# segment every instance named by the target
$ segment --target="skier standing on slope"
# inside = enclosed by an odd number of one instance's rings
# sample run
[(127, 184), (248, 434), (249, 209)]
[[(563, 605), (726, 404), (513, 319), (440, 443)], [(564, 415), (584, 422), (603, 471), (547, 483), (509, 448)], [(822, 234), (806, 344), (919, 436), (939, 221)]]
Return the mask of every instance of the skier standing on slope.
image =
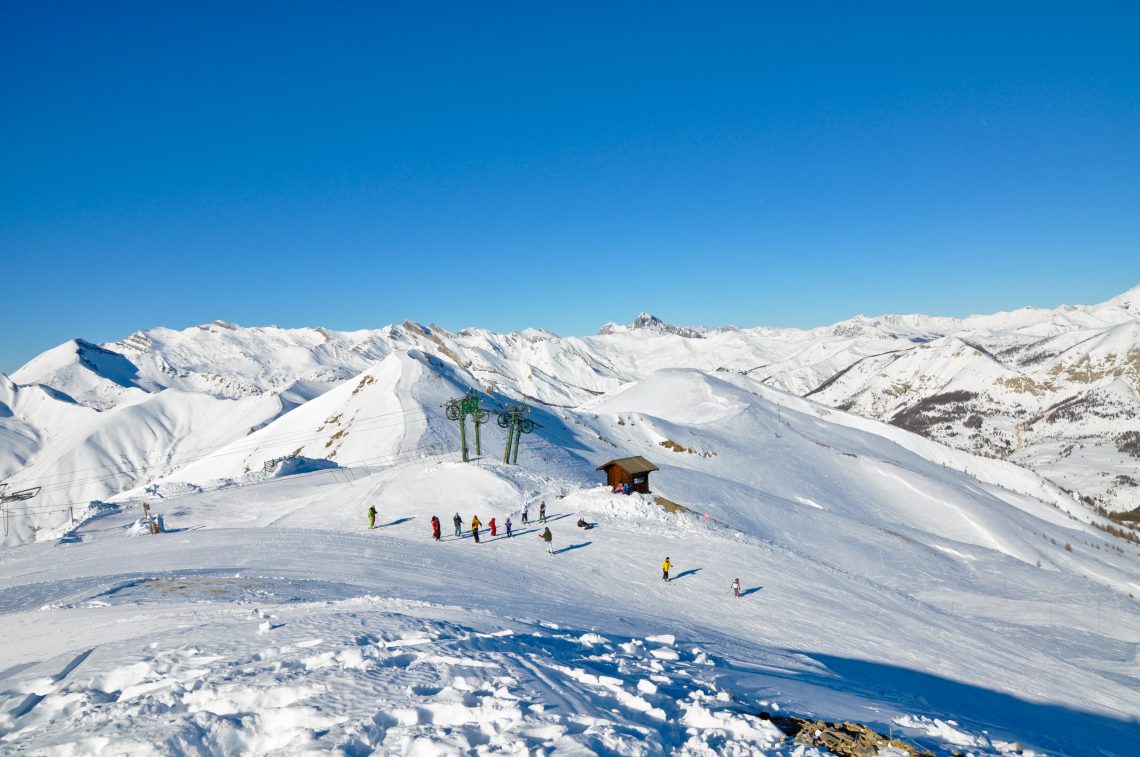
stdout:
[(455, 532), (455, 537), (461, 537), (462, 519), (457, 511), (454, 515), (453, 520)]
[(525, 503), (522, 509), (522, 524), (525, 525), (529, 523), (529, 503)]
[(545, 503), (543, 500), (540, 504), (539, 515), (541, 522), (546, 523), (546, 508)]
[(369, 520), (369, 528), (374, 530), (377, 511), (375, 505), (371, 505), (367, 512)]
[(740, 596), (740, 580), (737, 576), (734, 580), (731, 585), (731, 589), (733, 590), (734, 597), (739, 598)]
[(495, 537), (497, 534), (497, 527), (496, 520), (493, 516), (489, 521), (489, 525), (490, 533), (491, 537)]
[(433, 515), (431, 519), (431, 523), (433, 535), (433, 539), (436, 541), (440, 541), (441, 537), (441, 525), (439, 520), (437, 516)]
[(507, 537), (512, 537), (512, 522), (509, 515), (505, 523), (505, 529)]
[(553, 555), (554, 553), (552, 545), (552, 534), (548, 526), (547, 526), (539, 538), (543, 539), (546, 545), (547, 550), (549, 554)]
[(662, 565), (663, 576), (662, 577), (664, 581), (669, 582), (669, 572), (672, 567), (672, 564), (668, 555), (663, 562)]
[(480, 543), (479, 536), (479, 528), (482, 524), (477, 515), (475, 515), (472, 520), (471, 525), (471, 530), (475, 543)]

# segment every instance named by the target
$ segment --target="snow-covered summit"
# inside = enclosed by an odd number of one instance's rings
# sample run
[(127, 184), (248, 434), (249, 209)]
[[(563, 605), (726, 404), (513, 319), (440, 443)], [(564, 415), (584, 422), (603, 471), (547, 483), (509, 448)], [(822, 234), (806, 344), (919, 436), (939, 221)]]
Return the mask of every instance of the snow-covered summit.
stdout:
[(610, 322), (604, 325), (598, 331), (599, 336), (609, 335), (637, 331), (647, 331), (672, 334), (689, 339), (697, 339), (704, 338), (705, 329), (699, 328), (680, 327), (670, 324), (651, 314), (642, 312), (628, 325), (621, 325)]

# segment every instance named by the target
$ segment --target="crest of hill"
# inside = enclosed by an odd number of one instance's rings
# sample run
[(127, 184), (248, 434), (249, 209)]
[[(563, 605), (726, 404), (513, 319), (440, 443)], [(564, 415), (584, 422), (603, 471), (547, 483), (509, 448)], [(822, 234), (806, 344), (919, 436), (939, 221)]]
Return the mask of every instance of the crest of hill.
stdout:
[(73, 339), (38, 356), (11, 375), (11, 381), (21, 385), (41, 384), (63, 392), (81, 404), (101, 410), (121, 404), (141, 400), (158, 386), (139, 375), (137, 366), (118, 352), (78, 339)]
[(441, 359), (418, 350), (395, 351), (375, 365), (245, 437), (166, 477), (163, 481), (200, 482), (238, 477), (261, 471), (267, 461), (291, 457), (331, 461), (339, 465), (394, 464), (457, 446), (457, 426), (445, 418), (444, 405), (450, 399), (467, 394), (472, 380)]

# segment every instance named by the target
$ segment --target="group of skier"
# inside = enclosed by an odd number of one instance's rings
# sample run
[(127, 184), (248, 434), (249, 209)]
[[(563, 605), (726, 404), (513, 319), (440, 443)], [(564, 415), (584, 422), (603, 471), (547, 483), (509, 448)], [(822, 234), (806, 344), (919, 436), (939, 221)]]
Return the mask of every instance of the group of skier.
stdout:
[[(483, 525), (478, 516), (474, 515), (471, 521), (470, 530), (475, 543), (480, 543), (480, 529)], [(552, 543), (553, 537), (548, 525), (538, 537), (544, 541), (548, 554), (555, 554)], [(436, 542), (441, 541), (441, 523), (437, 515), (433, 515), (431, 519), (432, 537)], [(666, 582), (670, 580), (669, 573), (674, 565), (668, 555), (662, 563), (662, 580)], [(454, 533), (457, 538), (462, 536), (463, 519), (457, 511), (453, 517)], [(378, 511), (374, 504), (368, 508), (369, 529), (374, 529)], [(521, 509), (522, 524), (530, 524), (529, 511), (530, 503), (525, 503)], [(498, 527), (496, 518), (492, 517), (487, 524), (491, 537), (497, 537)], [(735, 598), (741, 598), (740, 580), (737, 576), (730, 586)], [(506, 537), (513, 537), (513, 524), (509, 515), (504, 524)], [(539, 521), (546, 524), (546, 506), (544, 500), (540, 502), (539, 513)], [(583, 519), (579, 519), (578, 526), (587, 529), (592, 528), (593, 524), (588, 523)]]
[[(483, 524), (478, 515), (474, 515), (470, 524), (470, 533), (475, 543), (480, 543), (480, 530)], [(434, 514), (431, 518), (432, 537), (436, 542), (441, 541), (441, 523), (439, 517)], [(545, 543), (548, 553), (553, 555), (552, 533), (547, 525), (539, 536)], [(453, 516), (454, 534), (457, 538), (462, 537), (463, 519), (457, 511)], [(378, 511), (374, 504), (368, 510), (369, 528), (374, 530)], [(491, 537), (497, 537), (499, 528), (496, 518), (492, 517), (487, 524)], [(523, 524), (530, 524), (530, 503), (524, 503), (521, 513)], [(509, 515), (503, 524), (506, 537), (513, 537), (513, 523)], [(544, 499), (539, 506), (539, 521), (545, 524), (546, 520), (546, 507)], [(584, 521), (580, 520), (578, 525), (587, 528), (591, 528), (592, 524), (583, 526)]]
[[(472, 519), (470, 525), (470, 533), (475, 543), (480, 543), (480, 536), (483, 523), (476, 514)], [(432, 538), (436, 541), (442, 541), (441, 520), (434, 514), (431, 518)], [(457, 511), (453, 516), (454, 536), (462, 538), (464, 521)], [(492, 538), (498, 536), (499, 530), (499, 525), (496, 518), (492, 517), (486, 525)], [(502, 527), (507, 537), (513, 537), (514, 525), (509, 515)], [(374, 529), (377, 512), (376, 505), (371, 505), (368, 511), (369, 527)], [(530, 503), (525, 503), (521, 511), (523, 524), (530, 524)], [(552, 536), (548, 526), (540, 536), (547, 543), (548, 551), (552, 551)], [(539, 522), (546, 523), (546, 508), (545, 501), (541, 501), (539, 507)]]

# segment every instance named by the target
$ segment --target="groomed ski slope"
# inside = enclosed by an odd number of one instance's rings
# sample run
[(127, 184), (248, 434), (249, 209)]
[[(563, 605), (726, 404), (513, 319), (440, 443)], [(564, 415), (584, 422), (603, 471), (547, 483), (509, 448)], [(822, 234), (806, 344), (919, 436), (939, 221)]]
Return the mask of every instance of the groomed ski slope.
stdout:
[[(148, 536), (139, 526), (138, 498), (91, 508), (82, 524), (52, 540), (0, 552), (0, 745), (27, 753), (816, 754), (788, 741), (754, 716), (761, 711), (861, 722), (943, 753), (1134, 754), (1140, 709), (1135, 547), (1120, 554), (1101, 533), (1040, 498), (1001, 487), (1001, 466), (986, 470), (987, 482), (800, 400), (779, 407), (769, 396), (694, 371), (664, 371), (578, 410), (536, 415), (541, 431), (524, 438), (519, 467), (494, 462), (501, 435), (487, 436), (483, 459), (464, 465), (451, 454), (409, 457), (445, 429), (435, 398), (454, 388), (436, 372), (391, 371), (401, 403), (419, 403), (426, 419), (415, 432), (404, 426), (366, 431), (379, 449), (409, 453), (404, 462), (275, 476), (230, 470), (246, 463), (224, 453), (203, 477), (172, 476), (149, 500), (169, 533)], [(644, 453), (662, 468), (650, 480), (655, 491), (694, 510), (668, 515), (648, 497), (612, 495), (592, 467), (610, 457)], [(524, 503), (546, 500), (556, 555), (515, 514), (516, 535), (476, 543), (454, 538), (450, 516), (500, 521)], [(381, 528), (367, 530), (364, 510), (379, 503)], [(446, 538), (430, 541), (430, 515), (439, 515)], [(674, 580), (660, 581), (661, 559), (671, 557)], [(732, 599), (728, 586), (737, 575), (747, 596)], [(1014, 475), (1005, 484), (1026, 492), (1033, 482)]]

